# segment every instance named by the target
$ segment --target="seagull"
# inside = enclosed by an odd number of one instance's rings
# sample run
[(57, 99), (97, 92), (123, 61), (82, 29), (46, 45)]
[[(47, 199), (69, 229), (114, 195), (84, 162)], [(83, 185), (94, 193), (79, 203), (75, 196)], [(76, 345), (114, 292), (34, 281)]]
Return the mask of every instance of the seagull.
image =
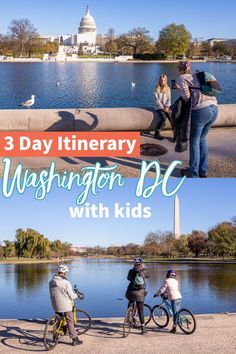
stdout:
[(29, 108), (34, 105), (35, 101), (35, 95), (33, 95), (32, 94), (31, 99), (28, 100), (23, 102), (18, 106), (23, 107), (21, 106), (26, 107), (27, 107)]

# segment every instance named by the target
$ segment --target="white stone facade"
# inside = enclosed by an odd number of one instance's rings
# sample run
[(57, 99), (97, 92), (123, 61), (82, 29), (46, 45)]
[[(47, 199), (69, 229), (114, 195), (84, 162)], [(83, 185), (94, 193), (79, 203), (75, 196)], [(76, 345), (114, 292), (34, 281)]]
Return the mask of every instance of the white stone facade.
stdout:
[(77, 51), (81, 51), (84, 53), (96, 53), (97, 49), (96, 45), (96, 41), (97, 31), (96, 24), (94, 19), (90, 14), (89, 8), (87, 7), (85, 16), (81, 19), (80, 25), (78, 30), (78, 34), (73, 34), (60, 36), (59, 39), (62, 38), (64, 47), (65, 46), (74, 47), (74, 52)]

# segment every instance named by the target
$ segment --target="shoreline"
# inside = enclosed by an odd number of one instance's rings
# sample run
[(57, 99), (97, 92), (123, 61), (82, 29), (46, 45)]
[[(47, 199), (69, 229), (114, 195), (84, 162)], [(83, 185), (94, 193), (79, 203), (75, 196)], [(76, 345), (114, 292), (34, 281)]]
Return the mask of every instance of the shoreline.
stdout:
[[(103, 256), (94, 256), (77, 256), (65, 257), (61, 259), (25, 259), (27, 258), (21, 259), (14, 259), (0, 260), (0, 266), (6, 264), (46, 264), (55, 263), (70, 262), (77, 259), (101, 259), (99, 260), (106, 259), (112, 259), (122, 261), (128, 263), (132, 263), (133, 261), (132, 259), (122, 258), (111, 255)], [(198, 258), (196, 259), (192, 258), (180, 259), (159, 259), (151, 260), (153, 259), (148, 260), (143, 257), (144, 263), (149, 264), (167, 263), (190, 264), (215, 264), (213, 265), (220, 264), (218, 265), (225, 264), (236, 264), (236, 259), (225, 260), (207, 259), (202, 259)]]
[[(34, 318), (5, 318), (7, 319), (0, 318), (0, 324), (5, 321), (28, 321), (32, 322), (36, 321), (40, 322), (46, 322), (47, 318), (44, 318), (36, 317)], [(236, 316), (236, 312), (220, 312), (216, 313), (212, 312), (213, 313), (206, 312), (208, 313), (194, 313), (195, 318), (196, 317), (200, 317), (219, 316), (225, 315), (228, 316)], [(112, 317), (108, 316), (110, 317), (98, 317), (92, 318), (92, 321), (96, 323), (97, 322), (104, 320), (115, 321), (123, 321), (123, 317), (119, 317), (115, 316), (116, 317)]]
[(0, 265), (7, 264), (30, 264), (28, 265), (35, 264), (43, 264), (56, 263), (69, 262), (73, 260), (75, 258), (73, 257), (65, 257), (61, 259), (29, 259), (25, 258), (21, 259), (14, 259), (16, 258), (4, 260), (1, 259), (0, 261)]
[[(64, 60), (53, 60), (43, 61), (42, 59), (38, 58), (32, 59), (34, 58), (26, 59), (15, 58), (15, 59), (4, 60), (0, 60), (0, 64), (3, 63), (57, 63), (59, 62), (62, 63), (70, 63), (91, 62), (97, 62), (114, 64), (118, 63), (127, 64), (151, 64), (156, 63), (165, 64), (176, 64), (180, 61), (178, 60), (127, 60), (129, 61), (122, 60), (99, 58), (81, 58), (70, 60), (72, 59)], [(189, 62), (194, 63), (223, 63), (221, 64), (230, 63), (235, 64), (236, 60), (227, 61), (223, 61), (215, 59), (211, 59), (213, 60), (188, 60)]]

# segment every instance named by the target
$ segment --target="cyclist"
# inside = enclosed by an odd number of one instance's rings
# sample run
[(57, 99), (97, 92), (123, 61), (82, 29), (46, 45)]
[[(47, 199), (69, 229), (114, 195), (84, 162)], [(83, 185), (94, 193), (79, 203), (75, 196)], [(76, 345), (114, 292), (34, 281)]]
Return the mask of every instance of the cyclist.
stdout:
[(145, 289), (146, 286), (145, 279), (149, 277), (146, 273), (145, 270), (142, 258), (138, 257), (137, 256), (134, 260), (134, 264), (133, 268), (129, 270), (128, 276), (127, 278), (130, 282), (127, 289), (126, 293), (126, 297), (129, 301), (128, 308), (132, 305), (132, 303), (136, 302), (139, 317), (141, 325), (141, 334), (145, 334), (146, 333), (145, 329), (144, 312), (144, 299), (146, 294)]
[(166, 279), (161, 287), (156, 293), (154, 296), (155, 297), (165, 293), (167, 294), (169, 301), (170, 299), (173, 315), (173, 327), (170, 332), (172, 333), (176, 333), (176, 329), (178, 320), (178, 312), (180, 308), (181, 298), (182, 298), (181, 294), (179, 290), (179, 284), (176, 278), (176, 272), (172, 269), (173, 270), (168, 270), (166, 274)]
[(72, 345), (76, 346), (83, 343), (81, 340), (79, 340), (77, 332), (74, 326), (73, 318), (72, 305), (72, 301), (78, 298), (77, 294), (72, 290), (72, 285), (67, 279), (67, 275), (69, 268), (65, 265), (59, 265), (57, 269), (58, 274), (54, 275), (53, 279), (49, 283), (49, 287), (51, 302), (54, 310), (57, 314), (61, 316), (65, 315), (67, 322), (67, 324), (69, 335), (72, 340)]

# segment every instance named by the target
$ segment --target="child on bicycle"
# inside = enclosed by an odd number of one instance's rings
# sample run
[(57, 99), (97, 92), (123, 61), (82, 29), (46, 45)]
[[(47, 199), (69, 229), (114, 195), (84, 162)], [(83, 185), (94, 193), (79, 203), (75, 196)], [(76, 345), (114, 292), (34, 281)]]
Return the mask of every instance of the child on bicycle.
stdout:
[(73, 318), (72, 305), (72, 301), (78, 298), (78, 296), (72, 289), (71, 283), (67, 279), (67, 275), (69, 268), (65, 265), (59, 265), (57, 269), (58, 272), (49, 283), (49, 288), (51, 300), (52, 305), (55, 312), (60, 315), (60, 316), (64, 314), (66, 318), (67, 322), (68, 329), (70, 337), (72, 340), (72, 345), (76, 346), (83, 343), (81, 340), (79, 340), (77, 332), (74, 326)]
[(148, 276), (145, 271), (143, 261), (140, 257), (136, 257), (134, 260), (134, 266), (133, 268), (129, 270), (128, 276), (127, 278), (130, 282), (127, 289), (126, 293), (126, 297), (129, 301), (128, 308), (135, 302), (136, 302), (139, 317), (141, 325), (141, 334), (145, 334), (145, 330), (144, 309), (144, 300), (146, 293), (145, 289), (146, 285), (145, 280)]
[(166, 279), (161, 287), (156, 293), (153, 297), (159, 296), (162, 294), (166, 293), (171, 304), (173, 315), (173, 327), (170, 332), (172, 333), (176, 333), (176, 329), (178, 320), (178, 312), (180, 308), (181, 298), (182, 298), (181, 294), (179, 290), (179, 284), (177, 279), (176, 278), (176, 272), (173, 270), (168, 270), (166, 275)]

